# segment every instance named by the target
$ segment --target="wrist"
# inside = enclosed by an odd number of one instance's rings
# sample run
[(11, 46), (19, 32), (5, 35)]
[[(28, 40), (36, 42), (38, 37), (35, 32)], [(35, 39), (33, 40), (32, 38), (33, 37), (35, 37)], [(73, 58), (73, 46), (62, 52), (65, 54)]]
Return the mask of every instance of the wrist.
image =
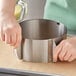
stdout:
[(0, 13), (0, 17), (3, 16), (14, 16), (14, 12), (7, 11), (5, 10), (1, 10)]
[(6, 11), (1, 11), (0, 14), (0, 20), (6, 20), (11, 18), (15, 18), (13, 13), (5, 12)]

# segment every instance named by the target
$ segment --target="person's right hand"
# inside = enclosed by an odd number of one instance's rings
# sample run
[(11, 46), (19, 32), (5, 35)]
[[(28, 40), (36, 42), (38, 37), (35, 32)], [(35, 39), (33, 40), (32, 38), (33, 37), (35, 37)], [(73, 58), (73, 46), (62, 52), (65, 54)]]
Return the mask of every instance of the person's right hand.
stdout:
[(10, 45), (15, 47), (15, 48), (19, 46), (21, 42), (22, 37), (21, 34), (21, 28), (17, 21), (16, 20), (14, 16), (10, 15), (3, 15), (5, 16), (0, 16), (0, 40), (4, 41), (8, 44), (10, 44)]

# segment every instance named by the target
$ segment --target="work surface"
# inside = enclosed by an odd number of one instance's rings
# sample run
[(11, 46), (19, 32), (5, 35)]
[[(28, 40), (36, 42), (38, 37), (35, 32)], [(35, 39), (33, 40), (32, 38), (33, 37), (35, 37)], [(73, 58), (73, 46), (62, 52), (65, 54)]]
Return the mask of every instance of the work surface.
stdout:
[(14, 69), (27, 70), (35, 71), (48, 73), (52, 74), (51, 73), (61, 74), (65, 76), (76, 76), (76, 61), (69, 63), (65, 62), (61, 63), (63, 62), (53, 63), (36, 63), (28, 62), (24, 62), (20, 60), (18, 60), (13, 50), (13, 48), (8, 45), (7, 45), (2, 42), (0, 42), (0, 68), (10, 68)]

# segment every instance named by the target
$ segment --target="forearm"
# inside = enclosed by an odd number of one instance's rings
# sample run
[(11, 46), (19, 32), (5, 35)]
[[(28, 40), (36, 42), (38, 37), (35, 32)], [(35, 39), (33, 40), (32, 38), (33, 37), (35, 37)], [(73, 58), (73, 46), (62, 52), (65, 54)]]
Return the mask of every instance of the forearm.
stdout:
[(3, 15), (7, 14), (14, 15), (15, 6), (16, 0), (0, 0), (0, 15), (2, 15), (3, 13)]

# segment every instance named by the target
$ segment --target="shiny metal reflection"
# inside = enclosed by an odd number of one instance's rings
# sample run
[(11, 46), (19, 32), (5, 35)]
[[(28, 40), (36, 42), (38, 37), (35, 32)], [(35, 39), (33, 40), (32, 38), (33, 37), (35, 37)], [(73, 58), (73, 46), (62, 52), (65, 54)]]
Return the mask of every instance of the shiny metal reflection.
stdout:
[(21, 45), (19, 48), (21, 47), (21, 49), (17, 49), (17, 53), (19, 58), (24, 60), (25, 61), (40, 62), (48, 62), (53, 61), (53, 48), (57, 46), (55, 45), (58, 45), (62, 40), (66, 38), (67, 32), (67, 30), (65, 26), (64, 25), (57, 22), (51, 20), (41, 19), (36, 19), (32, 20), (26, 20), (20, 23), (20, 25), (22, 29), (22, 39), (23, 37)]

